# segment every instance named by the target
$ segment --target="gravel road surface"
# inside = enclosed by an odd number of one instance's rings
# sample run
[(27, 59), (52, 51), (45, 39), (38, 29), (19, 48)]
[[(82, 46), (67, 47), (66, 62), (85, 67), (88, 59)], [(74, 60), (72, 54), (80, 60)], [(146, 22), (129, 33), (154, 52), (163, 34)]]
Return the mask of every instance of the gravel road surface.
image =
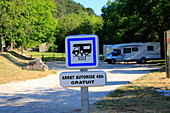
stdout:
[[(63, 72), (72, 71), (80, 71), (78, 70), (67, 70), (65, 66), (65, 62), (61, 61), (56, 61), (52, 62), (48, 62), (47, 65), (48, 65), (50, 69), (54, 69), (56, 70), (58, 74), (54, 75), (52, 75), (39, 79), (30, 80), (18, 82), (17, 83), (1, 84), (0, 87), (0, 113), (77, 113), (81, 111), (81, 101), (80, 88), (62, 88), (59, 83), (59, 73)], [(95, 69), (89, 69), (89, 71), (93, 71), (102, 70), (106, 72), (107, 74), (107, 82), (106, 86), (100, 87), (90, 87), (89, 90), (89, 101), (90, 105), (104, 97), (110, 92), (115, 90), (118, 87), (122, 85), (127, 84), (131, 81), (132, 81), (148, 73), (152, 70), (159, 69), (159, 67), (156, 67), (151, 64), (138, 64), (134, 63), (126, 64), (121, 63), (115, 64), (108, 64), (102, 61), (101, 62), (99, 68)]]

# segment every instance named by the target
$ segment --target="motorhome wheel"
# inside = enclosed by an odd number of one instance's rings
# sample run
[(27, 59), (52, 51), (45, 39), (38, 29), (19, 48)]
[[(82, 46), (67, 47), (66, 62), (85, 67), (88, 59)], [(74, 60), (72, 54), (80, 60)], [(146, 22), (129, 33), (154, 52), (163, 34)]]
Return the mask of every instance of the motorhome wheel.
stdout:
[(139, 61), (143, 64), (147, 62), (148, 61), (144, 58), (143, 58)]
[(107, 63), (111, 64), (115, 64), (116, 60), (115, 62), (115, 59), (112, 59)]
[(139, 64), (142, 62), (139, 61), (135, 61)]

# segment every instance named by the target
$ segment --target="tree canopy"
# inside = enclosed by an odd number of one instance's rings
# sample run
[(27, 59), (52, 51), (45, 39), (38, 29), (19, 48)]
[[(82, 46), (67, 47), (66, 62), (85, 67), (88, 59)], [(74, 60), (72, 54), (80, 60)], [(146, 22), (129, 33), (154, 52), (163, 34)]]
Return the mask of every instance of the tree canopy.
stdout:
[[(71, 0), (16, 0), (3, 0), (1, 1), (0, 2), (0, 10), (1, 8), (0, 17), (0, 23), (1, 21), (0, 29), (1, 37), (5, 37), (4, 38), (8, 47), (11, 42), (15, 42), (16, 46), (19, 46), (30, 47), (38, 45), (39, 43), (46, 42), (54, 43), (62, 47), (59, 47), (63, 48), (64, 44), (64, 38), (68, 35), (76, 33), (76, 34), (83, 33), (92, 33), (94, 34), (97, 29), (97, 25), (102, 24), (101, 18), (97, 17), (94, 13), (94, 11), (90, 8), (85, 8), (81, 5), (76, 3)], [(87, 30), (89, 28), (86, 26), (90, 26), (90, 30)], [(83, 28), (82, 30), (80, 27), (81, 25)], [(86, 29), (86, 31), (87, 32), (82, 31)], [(65, 52), (61, 49), (62, 51), (59, 52)], [(100, 21), (99, 23), (96, 21)]]
[(86, 12), (90, 15), (95, 15), (93, 9), (89, 8), (85, 8), (84, 6), (79, 3), (78, 4), (75, 2), (71, 0), (54, 0), (54, 3), (55, 1), (57, 11), (58, 11), (56, 16), (58, 16), (55, 18), (60, 18), (62, 16), (66, 14), (74, 13), (78, 14), (82, 12)]
[(55, 48), (58, 46), (58, 52), (65, 52), (64, 46), (65, 37), (69, 35), (86, 34), (96, 34), (99, 36), (100, 50), (102, 50), (103, 44), (130, 43), (128, 42), (153, 42), (157, 41), (162, 43), (163, 46), (163, 37), (164, 31), (168, 30), (170, 25), (169, 19), (170, 15), (169, 11), (170, 3), (168, 0), (116, 0), (114, 1), (108, 0), (108, 3), (101, 9), (102, 13), (101, 17), (95, 15), (93, 9), (89, 8), (86, 8), (82, 5), (72, 1), (73, 0), (1, 0), (0, 3), (0, 40), (2, 36), (6, 40), (6, 44), (13, 42), (15, 42), (16, 46), (18, 47), (22, 45), (25, 47), (30, 47), (35, 46), (43, 42), (48, 42), (53, 43)]
[(163, 45), (164, 31), (168, 30), (170, 26), (169, 19), (168, 19), (170, 15), (169, 11), (170, 5), (170, 1), (168, 0), (120, 0), (116, 0), (113, 2), (108, 1), (107, 6), (106, 6), (102, 8), (102, 16), (104, 20), (103, 32), (102, 36), (104, 37), (102, 41), (106, 44), (114, 43), (119, 43), (140, 42), (153, 42), (157, 41), (162, 43), (160, 44)]
[(110, 3), (107, 7), (103, 7), (102, 10), (102, 16), (104, 20), (104, 31), (105, 37), (104, 41), (106, 44), (110, 40), (114, 43), (130, 42), (135, 41), (139, 42), (154, 41), (162, 41), (163, 39), (163, 33), (164, 31), (169, 29), (169, 24), (168, 17), (170, 16), (169, 13), (168, 8), (169, 10), (169, 4), (170, 4), (168, 0), (138, 0), (140, 1), (132, 0), (117, 0), (115, 1)]
[(0, 10), (1, 8), (0, 17), (0, 23), (1, 21), (0, 31), (5, 40), (11, 42), (15, 42), (19, 47), (19, 45), (23, 45), (25, 47), (31, 47), (38, 44), (42, 42), (49, 41), (49, 42), (54, 41), (54, 37), (53, 37), (56, 24), (55, 15), (56, 10), (52, 0), (47, 0), (49, 1), (43, 0), (33, 0), (35, 1), (29, 0), (11, 0), (5, 1), (7, 0), (2, 0), (0, 3)]
[(65, 37), (69, 35), (87, 34), (94, 34), (100, 29), (102, 29), (103, 22), (102, 18), (95, 15), (89, 15), (88, 12), (80, 12), (79, 14), (73, 13), (67, 14), (63, 16), (59, 19), (58, 20), (58, 25), (59, 25), (57, 29), (59, 30), (59, 35), (58, 33), (59, 38), (57, 38), (56, 43), (56, 45), (59, 45), (59, 50), (63, 51), (65, 50), (63, 45), (64, 45)]

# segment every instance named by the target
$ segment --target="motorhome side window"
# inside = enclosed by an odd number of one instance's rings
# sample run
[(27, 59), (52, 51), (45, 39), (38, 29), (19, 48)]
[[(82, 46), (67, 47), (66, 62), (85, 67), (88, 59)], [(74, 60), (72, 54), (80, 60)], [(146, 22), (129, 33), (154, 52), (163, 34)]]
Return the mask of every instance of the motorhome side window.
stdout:
[(124, 48), (124, 53), (131, 53), (131, 48)]
[(147, 46), (147, 50), (149, 51), (153, 51), (154, 49), (154, 47), (152, 46)]
[(138, 48), (132, 48), (133, 53), (134, 52), (137, 52), (138, 50)]
[(116, 56), (121, 55), (121, 50), (119, 49), (113, 49), (112, 54), (112, 56)]

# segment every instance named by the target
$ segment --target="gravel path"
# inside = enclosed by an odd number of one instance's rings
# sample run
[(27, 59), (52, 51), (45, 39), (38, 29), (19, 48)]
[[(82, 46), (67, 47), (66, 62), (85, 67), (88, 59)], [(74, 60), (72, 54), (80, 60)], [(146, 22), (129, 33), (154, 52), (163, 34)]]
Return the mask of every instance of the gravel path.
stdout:
[[(80, 88), (62, 88), (59, 83), (59, 74), (60, 72), (73, 71), (80, 71), (78, 70), (67, 70), (63, 61), (57, 61), (53, 62), (46, 63), (51, 69), (55, 69), (58, 73), (58, 74), (54, 75), (52, 75), (39, 79), (29, 80), (16, 83), (14, 83), (4, 84), (0, 85), (0, 113), (76, 113), (81, 111), (81, 103)], [(131, 81), (132, 81), (150, 72), (150, 70), (159, 69), (159, 67), (154, 67), (153, 65), (149, 64), (142, 65), (140, 64), (112, 64), (110, 65), (106, 63), (102, 62), (101, 63), (98, 69), (91, 69), (88, 71), (93, 71), (102, 70), (106, 72), (107, 74), (107, 82), (106, 86), (100, 87), (90, 87), (89, 90), (89, 99), (90, 105), (97, 101), (101, 98), (106, 96), (109, 92), (113, 91), (118, 87), (122, 85), (127, 84)]]

